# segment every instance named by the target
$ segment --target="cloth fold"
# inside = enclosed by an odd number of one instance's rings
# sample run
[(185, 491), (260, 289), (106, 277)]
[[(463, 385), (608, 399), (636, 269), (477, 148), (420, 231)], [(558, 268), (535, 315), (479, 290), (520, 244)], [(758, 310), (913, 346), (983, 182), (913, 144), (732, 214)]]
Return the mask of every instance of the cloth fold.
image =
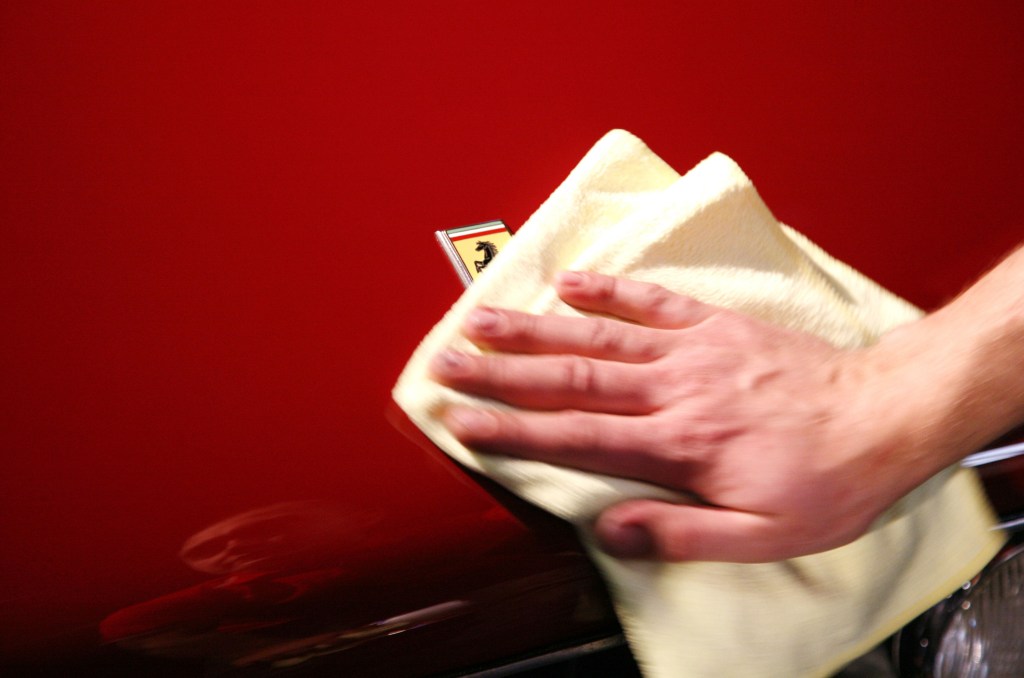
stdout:
[(505, 405), (455, 392), (432, 381), (426, 372), (430, 358), (444, 348), (478, 352), (458, 331), (464, 316), (480, 304), (544, 314), (579, 315), (560, 300), (549, 282), (558, 270), (587, 270), (660, 284), (676, 292), (819, 336), (841, 348), (869, 345), (895, 326), (918, 318), (921, 312), (833, 258), (774, 218), (740, 168), (725, 155), (714, 153), (682, 177), (630, 133), (615, 129), (599, 141), (421, 343), (397, 382), (393, 398), (423, 432), (454, 459), (497, 480), (515, 493), (577, 526), (581, 539), (606, 579), (631, 648), (646, 676), (824, 676), (863, 653), (974, 575), (1001, 548), (1003, 534), (990, 530), (995, 520), (974, 473), (957, 468), (946, 469), (893, 506), (865, 536), (842, 548), (786, 561), (766, 564), (696, 563), (667, 564), (615, 559), (594, 547), (589, 525), (604, 508), (627, 498), (683, 499), (676, 493), (654, 485), (523, 460), (479, 454), (461, 445), (438, 420), (443, 408), (456, 403), (501, 408)]

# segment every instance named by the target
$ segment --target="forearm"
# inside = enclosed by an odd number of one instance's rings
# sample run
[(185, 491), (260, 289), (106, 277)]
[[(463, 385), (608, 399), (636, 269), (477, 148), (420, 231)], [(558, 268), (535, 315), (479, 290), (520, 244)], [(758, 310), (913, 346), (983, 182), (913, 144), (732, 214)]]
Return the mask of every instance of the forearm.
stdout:
[(879, 400), (872, 406), (880, 417), (897, 412), (899, 452), (908, 472), (908, 481), (919, 482), (1024, 421), (1024, 249), (1019, 249), (954, 301), (938, 311), (887, 336), (872, 352), (886, 375), (888, 386), (873, 394)]

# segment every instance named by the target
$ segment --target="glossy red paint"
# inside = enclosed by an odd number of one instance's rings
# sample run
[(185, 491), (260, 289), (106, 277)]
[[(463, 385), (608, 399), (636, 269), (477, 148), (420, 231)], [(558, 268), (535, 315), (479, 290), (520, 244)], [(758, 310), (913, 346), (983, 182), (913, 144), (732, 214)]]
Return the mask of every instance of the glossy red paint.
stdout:
[[(5, 665), (122, 668), (134, 661), (151, 671), (195, 671), (193, 662), (260, 667), (312, 656), (304, 665), (412, 674), (485, 662), (612, 628), (592, 574), (564, 529), (532, 514), (525, 522), (443, 457), (406, 440), (386, 419), (390, 386), (416, 343), (460, 293), (431, 231), (498, 217), (520, 225), (598, 137), (613, 126), (632, 130), (681, 171), (718, 149), (741, 162), (779, 218), (913, 302), (934, 308), (1020, 240), (1024, 195), (1019, 189), (1024, 111), (1024, 9), (1005, 2), (945, 8), (922, 3), (640, 3), (401, 3), (383, 6), (314, 1), (302, 3), (5, 3), (0, 9), (0, 258), (3, 477), (0, 481), (0, 655)], [(243, 528), (254, 529), (257, 548), (218, 560), (215, 541)]]

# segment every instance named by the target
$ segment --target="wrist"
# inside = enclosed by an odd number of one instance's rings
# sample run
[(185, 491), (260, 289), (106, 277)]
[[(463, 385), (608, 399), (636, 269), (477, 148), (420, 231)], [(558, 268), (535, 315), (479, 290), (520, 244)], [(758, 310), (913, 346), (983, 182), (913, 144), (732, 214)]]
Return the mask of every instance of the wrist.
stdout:
[(976, 301), (966, 296), (935, 313), (894, 331), (863, 353), (869, 383), (865, 389), (872, 415), (880, 422), (885, 448), (913, 486), (976, 450), (1024, 420), (1024, 369), (1019, 356), (1024, 343), (1024, 314), (1013, 313), (1010, 307), (979, 309)]
[(936, 376), (929, 366), (933, 359), (926, 359), (922, 353), (928, 348), (922, 341), (926, 329), (916, 323), (897, 329), (872, 346), (847, 353), (843, 359), (845, 388), (841, 389), (848, 412), (844, 424), (854, 438), (852, 450), (863, 457), (863, 467), (876, 491), (885, 495), (887, 505), (957, 460), (959, 453), (950, 443), (946, 430), (948, 406), (932, 383)]

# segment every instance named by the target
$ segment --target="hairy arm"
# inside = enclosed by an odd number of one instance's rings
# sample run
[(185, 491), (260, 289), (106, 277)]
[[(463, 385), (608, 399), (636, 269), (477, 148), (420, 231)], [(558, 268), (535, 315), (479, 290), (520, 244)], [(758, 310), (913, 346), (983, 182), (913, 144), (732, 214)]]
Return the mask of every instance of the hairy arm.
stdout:
[(698, 495), (704, 502), (685, 505), (638, 499), (613, 506), (596, 519), (596, 534), (604, 549), (619, 556), (679, 560), (771, 561), (833, 548), (859, 537), (887, 507), (929, 477), (1024, 420), (1024, 251), (1020, 249), (947, 307), (888, 335), (872, 348), (841, 351), (816, 338), (683, 297), (656, 286), (590, 273), (562, 273), (555, 282), (562, 299), (579, 309), (614, 317), (562, 318), (483, 308), (471, 313), (463, 332), (489, 353), (479, 357), (447, 351), (433, 361), (434, 378), (454, 388), (516, 405), (516, 413), (455, 407), (445, 414), (446, 425), (464, 443), (482, 451), (534, 459), (649, 482)]

